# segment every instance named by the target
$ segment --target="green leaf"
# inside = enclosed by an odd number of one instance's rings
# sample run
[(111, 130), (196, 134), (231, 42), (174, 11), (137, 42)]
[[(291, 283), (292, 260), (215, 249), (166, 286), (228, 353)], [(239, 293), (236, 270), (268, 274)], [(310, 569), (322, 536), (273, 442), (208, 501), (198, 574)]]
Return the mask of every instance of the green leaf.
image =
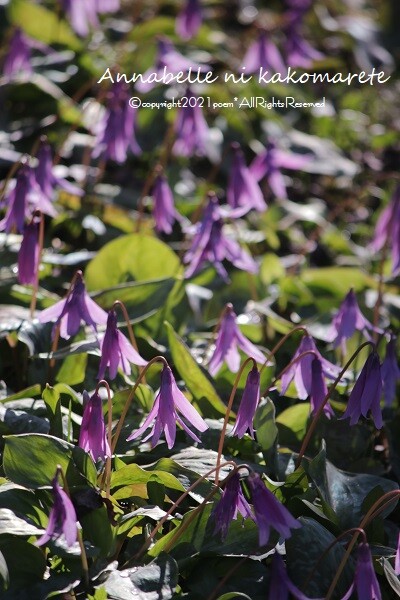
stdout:
[(8, 10), (8, 16), (11, 22), (24, 30), (26, 34), (47, 44), (56, 44), (65, 45), (72, 49), (77, 50), (81, 48), (81, 43), (75, 35), (68, 24), (60, 18), (56, 11), (51, 11), (41, 6), (32, 3), (27, 0), (12, 0), (9, 5)]
[(287, 446), (289, 447), (298, 445), (303, 439), (305, 435), (307, 427), (307, 423), (310, 412), (310, 404), (307, 402), (301, 402), (290, 407), (279, 414), (276, 419), (279, 433), (279, 441), (281, 446)]
[(115, 600), (130, 600), (134, 599), (143, 600), (169, 600), (173, 597), (175, 589), (178, 583), (178, 568), (174, 559), (169, 556), (161, 555), (149, 565), (135, 567), (131, 569), (127, 569), (120, 571), (113, 571), (109, 576), (104, 585), (109, 598)]
[(0, 552), (0, 575), (3, 580), (4, 584), (8, 586), (9, 580), (9, 573), (6, 561), (2, 552)]
[(388, 559), (384, 557), (381, 557), (380, 561), (383, 565), (384, 573), (387, 580), (389, 584), (399, 598), (400, 596), (400, 581)]
[(59, 465), (62, 467), (70, 487), (85, 485), (87, 477), (92, 483), (97, 477), (96, 469), (88, 454), (74, 445), (52, 436), (37, 434), (15, 435), (5, 436), (5, 446), (3, 460), (3, 466), (7, 477), (13, 482), (28, 488), (49, 487)]
[(268, 397), (263, 403), (258, 406), (253, 423), (257, 433), (257, 440), (261, 447), (262, 451), (267, 467), (270, 472), (274, 465), (277, 443), (278, 429), (275, 420), (275, 405)]
[(345, 296), (352, 286), (355, 291), (360, 291), (368, 287), (376, 288), (376, 283), (373, 278), (364, 273), (361, 269), (348, 267), (331, 267), (308, 269), (304, 269), (300, 276), (301, 281), (311, 290), (316, 294), (325, 292), (340, 299)]
[(165, 322), (165, 326), (167, 330), (169, 344), (174, 364), (180, 375), (200, 407), (203, 413), (210, 417), (215, 417), (221, 415), (225, 415), (226, 407), (218, 395), (214, 387), (204, 371), (191, 355), (189, 349), (177, 333), (173, 329), (170, 323)]
[(52, 387), (47, 384), (46, 383), (46, 387), (43, 391), (42, 396), (47, 408), (50, 425), (50, 433), (56, 437), (62, 438), (63, 436), (61, 409), (60, 395), (59, 391)]
[(44, 533), (44, 529), (39, 528), (31, 524), (26, 520), (17, 516), (13, 511), (7, 508), (0, 508), (0, 535), (7, 534), (18, 536), (28, 536), (35, 535), (39, 536)]
[(99, 508), (91, 511), (84, 515), (79, 519), (82, 526), (84, 539), (89, 541), (100, 550), (100, 556), (105, 557), (112, 556), (115, 551), (114, 538), (115, 540), (115, 529), (111, 524), (106, 506), (103, 506)]
[(171, 472), (167, 472), (158, 468), (158, 463), (151, 471), (147, 471), (135, 464), (131, 464), (121, 468), (117, 471), (113, 471), (111, 478), (111, 490), (117, 490), (113, 493), (113, 497), (117, 500), (128, 498), (136, 495), (138, 488), (137, 486), (141, 484), (146, 486), (156, 477), (161, 484), (167, 488), (173, 489), (181, 492), (185, 491), (185, 487), (180, 482)]
[(13, 538), (5, 537), (0, 540), (0, 552), (2, 553), (8, 569), (10, 582), (7, 597), (12, 598), (12, 591), (22, 589), (26, 586), (32, 587), (35, 582), (42, 581), (46, 566), (46, 559), (42, 550), (25, 540), (15, 537)]

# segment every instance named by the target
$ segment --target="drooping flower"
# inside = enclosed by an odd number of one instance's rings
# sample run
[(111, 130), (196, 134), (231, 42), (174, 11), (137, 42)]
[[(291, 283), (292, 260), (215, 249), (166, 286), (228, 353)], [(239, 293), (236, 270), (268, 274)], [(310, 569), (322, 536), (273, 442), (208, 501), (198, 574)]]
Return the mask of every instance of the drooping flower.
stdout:
[(99, 25), (97, 14), (97, 9), (96, 0), (86, 0), (83, 2), (80, 0), (61, 0), (63, 9), (65, 12), (70, 22), (71, 26), (80, 37), (86, 37), (88, 34), (91, 28), (97, 28)]
[(185, 274), (186, 279), (191, 277), (199, 271), (204, 262), (208, 261), (214, 266), (218, 273), (225, 281), (229, 280), (227, 271), (222, 263), (224, 259), (232, 263), (236, 267), (255, 274), (258, 270), (258, 266), (249, 254), (247, 254), (235, 240), (227, 237), (224, 233), (223, 213), (218, 204), (218, 200), (215, 196), (211, 196), (207, 205), (204, 211), (203, 219), (197, 225), (190, 249), (185, 253), (183, 261), (189, 264)]
[(383, 385), (383, 392), (386, 407), (392, 405), (396, 394), (396, 387), (397, 383), (400, 379), (400, 369), (397, 362), (396, 343), (396, 337), (392, 333), (386, 347), (386, 354), (381, 369)]
[(238, 349), (239, 348), (248, 356), (253, 358), (256, 362), (264, 364), (265, 358), (262, 352), (242, 334), (236, 322), (237, 317), (231, 304), (227, 304), (221, 319), (214, 352), (209, 362), (208, 369), (211, 375), (215, 376), (224, 362), (232, 372), (237, 372), (240, 366), (240, 355)]
[(249, 475), (247, 480), (250, 490), (252, 502), (254, 509), (255, 520), (259, 529), (259, 545), (263, 546), (267, 544), (270, 536), (270, 529), (273, 528), (285, 539), (291, 536), (291, 530), (302, 526), (276, 498), (272, 492), (268, 490), (259, 475), (253, 472)]
[(268, 69), (274, 73), (279, 73), (283, 75), (287, 69), (278, 49), (272, 41), (268, 37), (268, 33), (262, 30), (259, 34), (258, 39), (251, 44), (246, 53), (242, 61), (242, 66), (245, 67), (245, 72), (249, 74), (259, 72), (260, 69)]
[(245, 386), (237, 414), (236, 421), (231, 433), (232, 436), (236, 435), (239, 439), (243, 437), (248, 430), (254, 440), (254, 433), (253, 420), (260, 396), (260, 373), (254, 365), (247, 377)]
[(113, 13), (119, 10), (120, 6), (120, 0), (96, 0), (96, 4), (98, 13)]
[(39, 267), (39, 230), (41, 217), (34, 215), (30, 223), (25, 226), (23, 232), (23, 238), (18, 255), (18, 281), (23, 285), (35, 284)]
[(209, 129), (201, 108), (197, 102), (190, 102), (190, 98), (195, 98), (195, 96), (190, 90), (185, 94), (189, 100), (187, 104), (178, 109), (176, 120), (174, 125), (175, 133), (175, 142), (172, 150), (174, 155), (179, 156), (190, 157), (196, 154), (200, 156), (206, 156), (208, 151)]
[[(326, 382), (324, 377), (322, 363), (318, 358), (313, 358), (311, 365), (311, 385), (310, 396), (311, 414), (315, 414), (323, 402), (328, 392)], [(328, 401), (324, 407), (324, 414), (328, 419), (335, 415)]]
[(55, 187), (59, 187), (71, 194), (80, 196), (84, 195), (82, 190), (65, 179), (56, 175), (54, 168), (51, 147), (45, 138), (41, 138), (40, 145), (37, 154), (38, 163), (35, 169), (35, 178), (40, 188), (48, 199), (53, 199)]
[(362, 369), (350, 395), (347, 406), (342, 418), (350, 418), (350, 425), (355, 425), (359, 420), (361, 416), (367, 417), (369, 410), (377, 429), (382, 429), (382, 415), (380, 405), (380, 399), (382, 395), (382, 382), (381, 367), (378, 354), (373, 350), (368, 357)]
[(254, 159), (249, 168), (250, 173), (254, 176), (257, 182), (266, 177), (270, 188), (275, 197), (287, 199), (287, 193), (284, 178), (281, 172), (281, 168), (292, 169), (294, 170), (301, 169), (311, 161), (311, 155), (306, 155), (302, 156), (293, 153), (278, 149), (274, 142), (269, 142), (265, 150), (257, 155)]
[(290, 593), (297, 600), (323, 600), (321, 599), (312, 599), (307, 596), (298, 589), (289, 578), (284, 562), (279, 553), (275, 551), (271, 564), (271, 576), (269, 589), (268, 600), (289, 600)]
[(10, 77), (21, 74), (30, 75), (33, 71), (31, 63), (31, 45), (27, 37), (20, 28), (17, 28), (14, 33), (9, 43), (9, 49), (4, 61), (3, 74)]
[(130, 376), (131, 370), (130, 363), (140, 366), (145, 366), (147, 363), (139, 354), (124, 335), (117, 329), (117, 315), (115, 311), (111, 310), (108, 315), (107, 321), (107, 325), (105, 333), (100, 340), (101, 358), (98, 375), (99, 380), (104, 378), (105, 373), (107, 366), (109, 369), (109, 379), (113, 380), (116, 377), (118, 368), (122, 369), (125, 374)]
[(178, 15), (176, 21), (176, 32), (183, 40), (187, 41), (196, 35), (202, 23), (202, 13), (200, 0), (186, 0), (186, 1)]
[(323, 59), (324, 55), (312, 47), (304, 37), (303, 30), (303, 22), (305, 15), (309, 8), (311, 3), (301, 2), (293, 4), (285, 14), (287, 25), (285, 29), (286, 38), (285, 51), (286, 64), (292, 67), (301, 67), (305, 69), (311, 67), (314, 61)]
[(249, 505), (243, 494), (240, 483), (240, 475), (236, 472), (229, 477), (224, 487), (221, 499), (217, 502), (212, 511), (210, 517), (215, 523), (214, 534), (220, 533), (222, 540), (226, 538), (229, 526), (232, 521), (237, 519), (238, 512), (245, 518), (254, 518)]
[(176, 75), (180, 72), (186, 73), (190, 71), (199, 72), (206, 72), (210, 70), (210, 66), (197, 63), (187, 58), (175, 49), (171, 41), (166, 37), (160, 36), (157, 40), (157, 56), (155, 65), (149, 68), (143, 75), (142, 80), (136, 82), (136, 88), (140, 93), (145, 93), (154, 88), (158, 84), (153, 80), (162, 78), (167, 84), (168, 78), (168, 74)]
[(66, 340), (77, 333), (82, 321), (96, 330), (97, 325), (105, 325), (107, 321), (107, 313), (102, 309), (91, 299), (87, 293), (81, 272), (79, 270), (75, 276), (75, 280), (72, 288), (68, 293), (65, 299), (42, 311), (38, 317), (40, 322), (44, 323), (55, 320), (56, 324), (60, 326), (60, 336)]
[(126, 160), (128, 148), (134, 155), (138, 155), (142, 152), (135, 138), (135, 126), (137, 109), (130, 106), (128, 101), (130, 94), (129, 86), (121, 81), (112, 85), (112, 87), (107, 97), (107, 104), (105, 115), (97, 127), (95, 144), (93, 154), (94, 159), (100, 156), (106, 159), (112, 160), (118, 163), (122, 163)]
[(169, 366), (164, 366), (161, 375), (161, 382), (160, 389), (155, 399), (153, 406), (144, 422), (142, 426), (128, 437), (127, 441), (133, 440), (142, 435), (145, 430), (152, 426), (150, 433), (142, 441), (146, 441), (151, 438), (151, 443), (154, 447), (159, 440), (162, 433), (164, 431), (169, 450), (174, 446), (176, 435), (176, 422), (195, 442), (200, 442), (199, 438), (193, 433), (185, 423), (182, 418), (183, 417), (195, 428), (201, 432), (209, 428), (202, 418), (179, 389), (174, 378), (172, 371)]
[(357, 554), (358, 554), (354, 580), (348, 592), (343, 596), (342, 600), (349, 600), (355, 591), (359, 600), (382, 600), (380, 588), (374, 569), (370, 548), (368, 543), (363, 542), (358, 545)]
[(327, 336), (329, 341), (333, 341), (334, 348), (340, 345), (345, 353), (347, 339), (351, 338), (356, 330), (362, 331), (367, 339), (371, 339), (367, 331), (374, 329), (373, 325), (364, 317), (358, 305), (356, 297), (353, 288), (347, 294), (333, 320), (331, 328)]
[(265, 211), (267, 206), (264, 200), (262, 192), (256, 180), (245, 163), (244, 156), (239, 144), (235, 143), (231, 145), (234, 152), (234, 159), (230, 174), (227, 191), (227, 201), (232, 208), (245, 207), (249, 210), (254, 209), (261, 212)]
[(400, 574), (400, 532), (398, 536), (398, 537), (396, 553), (395, 558), (394, 570), (396, 575), (399, 576)]
[(84, 411), (79, 435), (78, 446), (90, 454), (95, 463), (99, 460), (104, 461), (106, 458), (111, 456), (111, 452), (107, 437), (106, 429), (103, 414), (102, 399), (96, 391), (91, 397), (84, 391)]
[(26, 163), (22, 164), (17, 173), (14, 185), (6, 195), (4, 204), (8, 207), (5, 217), (0, 222), (0, 231), (4, 230), (8, 233), (14, 229), (19, 233), (23, 232), (25, 219), (30, 217), (35, 209), (40, 210), (41, 212), (50, 216), (55, 216), (57, 213), (50, 201), (42, 193), (36, 181), (33, 169)]
[(58, 475), (57, 473), (52, 482), (52, 487), (54, 502), (53, 506), (50, 512), (48, 524), (45, 533), (37, 540), (36, 545), (40, 546), (45, 544), (52, 539), (57, 539), (63, 534), (68, 546), (72, 546), (77, 540), (77, 516), (73, 505), (69, 497), (60, 486), (58, 482)]
[[(292, 358), (292, 364), (282, 376), (281, 381), (281, 395), (285, 394), (292, 380), (294, 381), (299, 399), (304, 400), (311, 395), (312, 385), (312, 364), (314, 357), (317, 357), (322, 369), (323, 374), (327, 377), (333, 379), (337, 377), (340, 371), (340, 367), (338, 367), (323, 357), (318, 350), (314, 340), (311, 335), (308, 334), (303, 336), (298, 348)], [(299, 360), (296, 359), (305, 352), (314, 352), (304, 356)]]
[(386, 245), (391, 249), (392, 255), (392, 275), (397, 275), (400, 271), (400, 186), (398, 186), (395, 191), (391, 200), (388, 205), (381, 214), (377, 222), (374, 237), (370, 245), (371, 250), (378, 253)]
[(156, 230), (169, 235), (172, 231), (172, 227), (175, 221), (180, 217), (175, 208), (173, 195), (171, 189), (168, 184), (167, 178), (163, 174), (159, 173), (156, 177), (153, 188), (152, 193), (154, 203), (153, 208), (153, 215), (154, 217)]

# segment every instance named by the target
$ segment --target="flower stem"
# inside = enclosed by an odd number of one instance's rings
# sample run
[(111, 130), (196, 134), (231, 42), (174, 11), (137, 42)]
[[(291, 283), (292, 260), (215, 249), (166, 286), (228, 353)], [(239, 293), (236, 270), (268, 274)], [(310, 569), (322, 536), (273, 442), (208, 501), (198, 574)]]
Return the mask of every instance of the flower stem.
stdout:
[(229, 399), (225, 415), (222, 429), (219, 441), (217, 458), (215, 476), (215, 485), (218, 486), (219, 480), (219, 472), (221, 459), (225, 437), (228, 423), (231, 411), (234, 398), (244, 369), (249, 362), (252, 362), (254, 368), (256, 368), (256, 361), (250, 357), (245, 360), (238, 373), (235, 379), (234, 383)]
[(302, 326), (297, 326), (294, 328), (289, 332), (285, 335), (281, 339), (268, 354), (268, 358), (267, 359), (262, 366), (260, 370), (260, 374), (267, 365), (269, 361), (276, 353), (282, 346), (291, 335), (296, 332), (301, 331), (303, 332), (303, 335), (308, 335), (308, 332), (306, 328)]
[(30, 311), (31, 319), (33, 319), (36, 307), (37, 297), (39, 285), (39, 271), (43, 249), (44, 241), (44, 217), (42, 213), (38, 211), (40, 215), (39, 231), (38, 244), (39, 245), (38, 252), (38, 260), (34, 283), (32, 293), (32, 298), (30, 306)]
[(331, 395), (350, 365), (364, 347), (370, 345), (375, 347), (372, 341), (367, 341), (359, 346), (347, 362), (341, 371), (328, 391), (324, 399), (315, 414), (304, 439), (296, 463), (296, 469), (300, 466), (301, 462), (317, 424)]
[[(118, 300), (114, 302), (113, 307), (119, 306), (123, 314), (127, 326), (129, 337), (131, 344), (138, 353), (138, 346), (136, 340), (127, 310), (125, 305), (122, 301)], [(143, 370), (139, 366), (139, 374), (141, 374)], [(142, 377), (144, 383), (146, 383), (145, 377)]]
[(275, 385), (281, 378), (292, 366), (298, 362), (303, 358), (308, 355), (314, 355), (314, 357), (318, 358), (317, 353), (313, 350), (308, 350), (303, 352), (296, 357), (291, 360), (288, 364), (269, 385), (261, 396), (264, 397), (268, 394), (269, 390), (275, 386)]

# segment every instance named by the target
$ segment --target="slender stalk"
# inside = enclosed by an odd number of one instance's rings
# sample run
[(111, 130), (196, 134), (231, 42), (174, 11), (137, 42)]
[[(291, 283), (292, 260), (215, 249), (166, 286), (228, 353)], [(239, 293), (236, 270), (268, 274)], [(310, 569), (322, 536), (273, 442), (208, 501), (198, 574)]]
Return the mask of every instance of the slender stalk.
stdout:
[[(131, 344), (135, 349), (138, 353), (138, 346), (130, 320), (125, 304), (122, 301), (118, 300), (113, 303), (113, 308), (119, 306), (122, 312), (127, 326), (129, 337)], [(139, 373), (140, 375), (143, 369), (139, 367)], [(144, 376), (143, 378), (143, 382), (146, 383)]]
[(214, 600), (221, 589), (230, 578), (242, 565), (245, 561), (249, 559), (250, 555), (247, 555), (233, 565), (231, 569), (227, 572), (214, 589), (208, 597), (207, 600)]
[[(109, 385), (107, 381), (103, 379), (99, 381), (96, 387), (95, 393), (98, 394), (99, 387), (102, 385), (106, 388), (107, 392), (108, 411), (107, 418), (107, 424), (108, 444), (111, 451), (112, 439), (112, 404), (111, 393)], [(106, 496), (108, 500), (110, 497), (110, 491), (111, 469), (111, 465), (112, 455), (106, 457), (105, 472), (104, 476), (106, 484)]]
[(336, 387), (354, 359), (358, 356), (359, 352), (365, 347), (369, 345), (375, 347), (372, 341), (367, 341), (360, 345), (347, 362), (335, 380), (315, 414), (304, 439), (296, 463), (296, 469), (300, 466), (301, 462), (317, 424), (323, 412), (325, 406)]
[(30, 314), (32, 319), (33, 319), (36, 307), (38, 290), (39, 286), (39, 272), (44, 242), (44, 218), (43, 214), (39, 211), (40, 217), (39, 229), (38, 244), (38, 260), (35, 277), (35, 281), (33, 286), (31, 303), (30, 306)]
[(134, 385), (131, 390), (129, 395), (126, 401), (122, 412), (117, 425), (112, 441), (111, 451), (113, 455), (122, 429), (122, 427), (128, 411), (130, 407), (135, 393), (142, 379), (144, 378), (145, 374), (152, 364), (158, 362), (162, 362), (165, 366), (169, 366), (165, 358), (161, 356), (157, 356), (152, 359), (149, 362), (143, 369)]
[(256, 361), (252, 358), (247, 358), (244, 362), (239, 371), (235, 379), (234, 383), (229, 399), (225, 415), (222, 429), (219, 441), (215, 475), (215, 485), (218, 486), (219, 480), (219, 472), (221, 459), (225, 437), (228, 423), (231, 411), (234, 398), (243, 372), (248, 363), (252, 362), (254, 368), (256, 368)]
[[(211, 475), (215, 471), (217, 467), (214, 467), (203, 475), (192, 484), (181, 495), (174, 503), (154, 528), (145, 542), (135, 556), (131, 559), (123, 566), (125, 567), (130, 564), (139, 560), (139, 559), (148, 548), (156, 535), (168, 518), (187, 496), (201, 483)], [(225, 461), (219, 468), (229, 465), (233, 465), (233, 470), (229, 473), (228, 477), (230, 477), (232, 473), (244, 467), (242, 465), (238, 466), (232, 461)], [(219, 489), (216, 487), (213, 492), (214, 493)]]
[(308, 335), (308, 332), (306, 328), (302, 326), (296, 326), (282, 338), (281, 339), (268, 354), (268, 358), (267, 359), (262, 366), (260, 370), (260, 375), (266, 365), (270, 362), (269, 361), (289, 338), (293, 333), (300, 331), (302, 331), (304, 335)]

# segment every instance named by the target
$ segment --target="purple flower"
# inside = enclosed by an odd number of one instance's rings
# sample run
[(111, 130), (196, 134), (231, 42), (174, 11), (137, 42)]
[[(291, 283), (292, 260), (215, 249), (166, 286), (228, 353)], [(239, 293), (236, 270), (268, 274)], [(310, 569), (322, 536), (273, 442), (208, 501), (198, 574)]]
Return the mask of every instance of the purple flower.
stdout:
[(103, 414), (102, 399), (96, 391), (89, 399), (87, 392), (84, 392), (84, 411), (79, 436), (78, 446), (90, 454), (95, 463), (99, 460), (105, 461), (106, 457), (111, 457), (111, 452), (107, 437)]
[(255, 157), (249, 168), (249, 170), (257, 182), (266, 177), (270, 188), (273, 194), (278, 198), (287, 198), (287, 193), (284, 178), (281, 172), (280, 168), (293, 169), (301, 169), (311, 160), (311, 155), (305, 155), (303, 156), (277, 149), (275, 143), (269, 142), (266, 149)]
[(161, 384), (160, 389), (155, 399), (152, 409), (141, 427), (127, 438), (127, 441), (138, 438), (148, 428), (152, 425), (151, 431), (142, 441), (146, 441), (152, 437), (151, 445), (155, 446), (159, 440), (162, 433), (164, 430), (167, 443), (169, 450), (174, 446), (176, 434), (176, 423), (178, 423), (187, 434), (196, 442), (200, 442), (199, 438), (192, 432), (182, 419), (181, 415), (193, 426), (200, 432), (204, 431), (209, 428), (202, 418), (179, 389), (173, 376), (172, 371), (169, 366), (164, 366), (161, 375)]
[[(165, 82), (168, 80), (168, 74), (176, 75), (180, 72), (186, 73), (191, 71), (198, 72), (205, 72), (210, 70), (210, 65), (202, 65), (188, 59), (176, 50), (170, 40), (165, 37), (158, 37), (157, 42), (158, 48), (156, 64), (143, 74), (143, 81), (136, 82), (136, 88), (140, 93), (145, 93), (154, 88), (157, 84), (154, 79), (163, 78)], [(149, 79), (153, 81), (146, 81)]]
[(126, 375), (130, 375), (131, 371), (130, 363), (140, 366), (145, 366), (147, 363), (139, 354), (124, 335), (117, 329), (117, 313), (112, 309), (108, 314), (106, 331), (104, 335), (100, 340), (101, 358), (98, 375), (99, 380), (104, 378), (105, 372), (108, 365), (109, 371), (109, 377), (112, 381), (116, 377), (118, 368), (122, 369)]
[(253, 420), (260, 396), (260, 374), (257, 368), (254, 365), (247, 377), (246, 383), (240, 405), (238, 410), (235, 424), (231, 432), (232, 437), (235, 435), (241, 439), (248, 430), (254, 440), (254, 433)]
[(197, 225), (195, 234), (190, 248), (184, 256), (184, 262), (189, 264), (185, 274), (186, 279), (192, 276), (199, 271), (204, 262), (208, 261), (212, 263), (218, 273), (225, 281), (229, 281), (228, 274), (222, 262), (225, 259), (238, 268), (253, 273), (258, 272), (258, 267), (256, 263), (249, 254), (246, 253), (236, 241), (227, 237), (223, 231), (223, 212), (219, 207), (217, 198), (212, 195), (205, 209), (202, 221)]
[(240, 483), (240, 478), (237, 471), (233, 475), (229, 476), (227, 481), (224, 487), (221, 499), (215, 505), (210, 516), (215, 522), (214, 534), (220, 532), (222, 540), (226, 538), (229, 526), (232, 521), (237, 519), (238, 511), (244, 519), (248, 517), (253, 518), (250, 507), (243, 494)]
[(400, 186), (398, 186), (395, 191), (393, 196), (387, 207), (383, 211), (378, 220), (375, 231), (374, 237), (369, 247), (375, 252), (378, 252), (387, 245), (392, 251), (392, 274), (397, 275), (400, 271)]
[(23, 238), (18, 255), (18, 282), (24, 285), (33, 284), (36, 282), (39, 265), (39, 231), (41, 218), (37, 216), (34, 216), (29, 224), (24, 227), (23, 234)]
[(156, 177), (153, 188), (152, 193), (154, 203), (153, 208), (153, 215), (154, 217), (156, 230), (169, 235), (172, 231), (172, 227), (174, 223), (180, 216), (175, 209), (173, 195), (165, 176), (159, 173)]
[(25, 219), (31, 216), (34, 209), (40, 210), (43, 213), (53, 216), (57, 214), (50, 201), (41, 192), (35, 178), (33, 169), (27, 164), (22, 164), (17, 174), (14, 187), (8, 193), (5, 199), (5, 203), (8, 207), (5, 217), (0, 222), (0, 231), (4, 230), (8, 233), (14, 229), (19, 233), (23, 233)]
[(100, 324), (105, 325), (107, 321), (107, 313), (102, 309), (91, 299), (87, 293), (81, 272), (78, 271), (75, 277), (75, 281), (72, 290), (69, 291), (66, 298), (58, 302), (40, 313), (38, 318), (41, 323), (45, 323), (56, 319), (56, 325), (60, 325), (60, 336), (66, 340), (77, 333), (82, 321), (91, 326), (96, 330), (96, 325)]
[(45, 532), (36, 543), (37, 546), (45, 545), (50, 539), (57, 539), (63, 534), (68, 546), (72, 546), (77, 540), (77, 517), (72, 503), (67, 494), (63, 491), (58, 483), (58, 475), (56, 475), (52, 482), (54, 504), (50, 512), (48, 524)]
[(289, 593), (297, 600), (320, 600), (318, 599), (311, 599), (300, 591), (293, 583), (290, 579), (287, 573), (284, 562), (278, 552), (275, 552), (272, 559), (271, 566), (271, 575), (268, 600), (289, 600)]
[(4, 61), (3, 74), (10, 77), (21, 74), (30, 75), (33, 71), (31, 63), (31, 46), (29, 38), (23, 33), (21, 29), (17, 28), (14, 33), (9, 43), (9, 50)]
[(234, 143), (232, 146), (234, 153), (234, 158), (227, 189), (227, 201), (232, 208), (245, 207), (249, 210), (253, 208), (261, 212), (265, 211), (267, 206), (264, 200), (262, 192), (254, 176), (246, 165), (243, 153), (238, 143)]
[(48, 199), (52, 199), (54, 195), (54, 190), (56, 187), (60, 187), (69, 193), (75, 195), (82, 196), (83, 192), (81, 189), (64, 179), (55, 175), (54, 171), (52, 153), (51, 148), (46, 139), (42, 137), (37, 155), (38, 164), (35, 169), (35, 178), (40, 188)]
[(368, 543), (360, 543), (358, 546), (358, 554), (354, 580), (348, 592), (343, 596), (342, 600), (349, 600), (355, 590), (359, 600), (381, 600), (382, 598), (379, 584), (377, 580), (372, 560), (370, 548)]
[(141, 149), (138, 144), (135, 137), (136, 108), (130, 107), (128, 100), (130, 95), (130, 91), (128, 86), (122, 82), (118, 82), (113, 85), (111, 90), (108, 95), (107, 107), (104, 117), (99, 124), (96, 132), (95, 149), (93, 153), (94, 158), (101, 156), (119, 163), (123, 163), (126, 160), (128, 148), (136, 155), (141, 154)]
[(246, 73), (255, 73), (262, 69), (268, 69), (273, 72), (282, 74), (283, 75), (287, 70), (284, 62), (276, 46), (269, 40), (266, 31), (261, 31), (257, 40), (251, 44), (242, 62), (243, 67), (245, 67)]
[(259, 545), (263, 546), (268, 543), (271, 527), (274, 529), (285, 539), (291, 536), (291, 530), (302, 526), (276, 498), (272, 492), (267, 489), (259, 475), (255, 473), (251, 473), (248, 477), (247, 481), (250, 489), (253, 507), (254, 507), (255, 520), (259, 529)]
[(400, 370), (397, 362), (396, 349), (396, 337), (392, 333), (386, 347), (386, 354), (381, 369), (383, 385), (383, 389), (385, 404), (386, 406), (390, 406), (393, 402), (395, 398), (397, 381), (400, 379)]
[(352, 337), (356, 330), (362, 331), (367, 339), (371, 339), (367, 331), (374, 329), (373, 325), (364, 317), (358, 305), (356, 297), (353, 288), (347, 294), (333, 320), (331, 328), (327, 336), (329, 341), (333, 341), (335, 348), (341, 344), (344, 353), (346, 349), (346, 340)]
[(298, 348), (293, 356), (292, 360), (293, 364), (289, 368), (282, 376), (281, 381), (282, 385), (281, 390), (281, 395), (285, 394), (292, 380), (294, 380), (299, 399), (304, 400), (311, 394), (312, 386), (312, 363), (314, 359), (313, 354), (309, 354), (303, 357), (299, 360), (295, 359), (305, 352), (314, 352), (317, 357), (324, 375), (332, 379), (336, 378), (341, 369), (323, 357), (319, 352), (312, 336), (308, 334), (302, 337)]
[(398, 536), (396, 555), (395, 556), (395, 561), (394, 570), (396, 575), (399, 576), (400, 574), (400, 532)]
[[(311, 414), (315, 414), (323, 402), (328, 392), (327, 386), (324, 377), (322, 363), (318, 358), (313, 358), (311, 366), (311, 385), (310, 396)], [(335, 415), (328, 401), (325, 405), (323, 410), (326, 417), (330, 418)]]
[(208, 369), (211, 375), (215, 376), (224, 362), (232, 372), (238, 372), (240, 364), (240, 355), (238, 351), (238, 347), (248, 356), (253, 358), (256, 362), (264, 364), (265, 358), (261, 351), (242, 334), (236, 322), (237, 317), (231, 304), (227, 304), (220, 322), (219, 329), (216, 341), (216, 346), (213, 354), (209, 362)]
[(100, 25), (97, 16), (97, 5), (96, 0), (61, 0), (63, 8), (69, 20), (72, 27), (77, 34), (82, 37), (86, 37), (88, 34), (91, 27), (96, 28)]
[(324, 55), (315, 49), (305, 40), (302, 32), (303, 26), (303, 21), (305, 14), (309, 8), (310, 3), (300, 2), (290, 8), (286, 14), (288, 25), (286, 28), (286, 43), (285, 47), (286, 55), (286, 63), (292, 67), (301, 67), (305, 69), (311, 67), (314, 61), (323, 59)]
[(196, 35), (202, 23), (202, 13), (200, 0), (187, 0), (177, 17), (176, 22), (176, 32), (183, 40), (187, 41)]
[(200, 156), (206, 156), (209, 137), (209, 129), (201, 108), (197, 103), (190, 104), (190, 98), (197, 98), (190, 90), (185, 94), (189, 100), (187, 105), (178, 109), (177, 117), (174, 125), (176, 137), (173, 147), (173, 155), (180, 156), (190, 157), (196, 154)]
[(120, 0), (96, 0), (96, 5), (98, 13), (112, 13), (118, 11), (120, 7)]
[(367, 417), (367, 413), (370, 411), (377, 429), (382, 429), (382, 416), (380, 406), (380, 400), (382, 393), (382, 382), (381, 367), (378, 354), (373, 350), (368, 357), (362, 369), (350, 395), (345, 413), (342, 418), (350, 418), (350, 425), (355, 425), (359, 420), (361, 416)]

